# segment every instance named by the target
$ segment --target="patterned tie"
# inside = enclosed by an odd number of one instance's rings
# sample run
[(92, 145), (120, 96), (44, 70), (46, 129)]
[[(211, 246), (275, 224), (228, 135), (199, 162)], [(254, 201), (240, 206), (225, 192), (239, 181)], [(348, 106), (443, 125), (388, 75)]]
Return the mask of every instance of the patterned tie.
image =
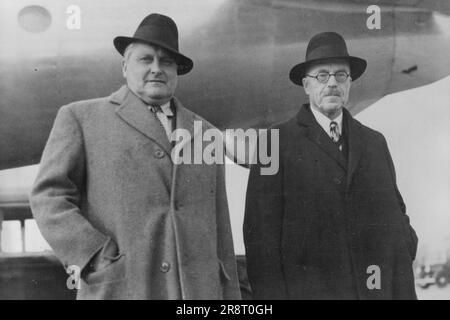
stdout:
[(338, 143), (340, 139), (340, 133), (339, 135), (338, 125), (335, 121), (331, 121), (330, 124), (330, 136), (333, 142)]
[(149, 106), (150, 111), (155, 114), (158, 112), (162, 112), (161, 106), (157, 105), (153, 105)]
[(174, 141), (171, 140), (171, 136), (176, 127), (176, 118), (174, 117), (174, 113), (172, 110), (172, 114), (167, 114), (167, 113), (163, 111), (162, 107), (159, 105), (149, 105), (148, 108), (158, 121), (166, 133), (167, 137), (172, 144), (172, 148), (174, 145)]

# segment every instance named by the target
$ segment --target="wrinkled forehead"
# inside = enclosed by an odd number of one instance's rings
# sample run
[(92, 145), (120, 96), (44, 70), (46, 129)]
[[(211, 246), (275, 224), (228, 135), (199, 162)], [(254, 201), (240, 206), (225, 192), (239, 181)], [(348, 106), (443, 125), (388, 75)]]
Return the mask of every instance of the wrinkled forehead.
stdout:
[(350, 67), (348, 62), (346, 59), (342, 59), (336, 58), (338, 59), (328, 59), (328, 60), (315, 63), (311, 64), (307, 70), (307, 74), (312, 74), (323, 71), (330, 72), (345, 71), (350, 74)]

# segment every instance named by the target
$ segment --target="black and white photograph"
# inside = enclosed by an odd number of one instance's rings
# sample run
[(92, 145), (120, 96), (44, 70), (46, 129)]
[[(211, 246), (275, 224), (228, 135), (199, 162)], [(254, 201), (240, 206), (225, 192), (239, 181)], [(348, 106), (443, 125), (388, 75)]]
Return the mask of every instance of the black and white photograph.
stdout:
[[(271, 315), (274, 300), (450, 300), (450, 1), (444, 0), (85, 0), (1, 0), (0, 13), (0, 300), (182, 300), (172, 314), (202, 316)], [(194, 302), (207, 300), (222, 303), (211, 306)]]

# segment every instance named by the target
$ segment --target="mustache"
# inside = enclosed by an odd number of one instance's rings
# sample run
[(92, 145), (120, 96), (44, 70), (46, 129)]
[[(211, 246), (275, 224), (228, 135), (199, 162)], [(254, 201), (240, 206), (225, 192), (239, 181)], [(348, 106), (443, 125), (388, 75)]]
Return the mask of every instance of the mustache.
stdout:
[(326, 92), (325, 91), (324, 96), (337, 96), (341, 97), (342, 96), (341, 92), (335, 90), (331, 90)]
[(157, 78), (151, 78), (153, 79), (148, 79), (145, 81), (150, 82), (161, 82), (165, 83), (167, 82), (163, 79)]

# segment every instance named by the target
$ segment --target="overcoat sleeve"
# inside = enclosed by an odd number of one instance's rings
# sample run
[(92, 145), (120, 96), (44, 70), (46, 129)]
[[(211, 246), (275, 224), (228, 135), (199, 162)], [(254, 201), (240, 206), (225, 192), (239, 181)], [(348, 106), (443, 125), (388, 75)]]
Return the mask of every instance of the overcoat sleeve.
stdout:
[(406, 206), (400, 193), (397, 186), (396, 180), (396, 176), (394, 164), (387, 145), (386, 139), (383, 136), (383, 141), (386, 155), (390, 169), (398, 201), (402, 211), (405, 229), (405, 236), (408, 246), (412, 260), (414, 260), (416, 256), (418, 243), (418, 238), (415, 231), (411, 225), (410, 220), (406, 212)]
[[(260, 164), (260, 161), (251, 166), (247, 190), (244, 223), (244, 240), (246, 252), (247, 270), (253, 294), (253, 299), (287, 299), (287, 291), (282, 266), (281, 241), (282, 224), (284, 209), (283, 196), (282, 161), (280, 160), (279, 170), (273, 175), (262, 175), (261, 170), (264, 166)], [(270, 137), (266, 141), (271, 141)], [(257, 146), (261, 146), (260, 142)]]
[(83, 215), (80, 209), (82, 191), (85, 185), (85, 154), (82, 131), (78, 121), (69, 106), (63, 106), (58, 113), (42, 156), (39, 171), (30, 195), (30, 203), (33, 214), (43, 235), (55, 252), (56, 256), (61, 260), (65, 267), (77, 265), (82, 271), (90, 260), (103, 246), (109, 240), (107, 236), (95, 229)]

